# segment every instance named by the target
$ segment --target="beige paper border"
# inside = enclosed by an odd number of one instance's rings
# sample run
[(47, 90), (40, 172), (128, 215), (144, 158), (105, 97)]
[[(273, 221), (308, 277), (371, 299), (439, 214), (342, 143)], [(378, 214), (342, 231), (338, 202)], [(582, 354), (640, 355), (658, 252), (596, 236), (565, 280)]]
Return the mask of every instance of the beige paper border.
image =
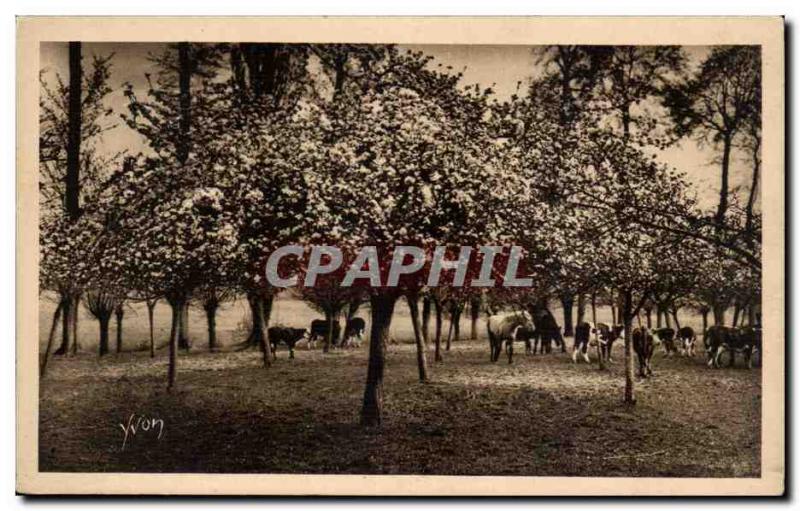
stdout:
[[(74, 17), (26, 17), (17, 19), (17, 482), (17, 492), (32, 494), (57, 494), (358, 495), (777, 495), (784, 492), (784, 370), (784, 23), (780, 17), (632, 17), (346, 18)], [(38, 339), (38, 99), (39, 41), (93, 41), (179, 41), (379, 42), (413, 44), (668, 44), (697, 45), (724, 44), (762, 44), (763, 54), (763, 262), (763, 327), (766, 336), (762, 396), (762, 456), (761, 479), (651, 478), (406, 476), (187, 474), (38, 473), (38, 342), (29, 342)]]

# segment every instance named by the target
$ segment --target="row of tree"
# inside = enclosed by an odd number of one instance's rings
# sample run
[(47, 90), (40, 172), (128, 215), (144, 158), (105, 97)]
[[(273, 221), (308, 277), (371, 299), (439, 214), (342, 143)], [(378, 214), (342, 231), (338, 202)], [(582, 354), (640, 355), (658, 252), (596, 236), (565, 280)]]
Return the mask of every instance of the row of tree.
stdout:
[[(575, 300), (580, 317), (588, 299), (608, 296), (626, 327), (626, 401), (634, 402), (631, 326), (641, 310), (654, 307), (663, 315), (688, 306), (707, 308), (719, 323), (730, 304), (755, 312), (760, 294), (760, 218), (756, 198), (760, 158), (760, 53), (752, 47), (715, 47), (696, 72), (688, 69), (686, 54), (678, 47), (543, 46), (534, 52), (544, 73), (507, 100), (498, 100), (490, 88), (462, 87), (462, 75), (419, 53), (389, 45), (173, 44), (152, 59), (157, 70), (144, 95), (127, 85), (128, 111), (121, 120), (147, 142), (147, 154), (108, 156), (97, 149), (103, 134), (116, 120), (106, 107), (113, 56), (94, 58), (84, 74), (80, 43), (69, 43), (70, 83), (42, 84), (40, 149), (41, 163), (41, 289), (60, 296), (41, 370), (43, 374), (57, 322), (62, 321), (60, 354), (77, 349), (77, 310), (82, 301), (100, 323), (100, 355), (108, 351), (108, 325), (114, 312), (121, 323), (124, 301), (139, 300), (149, 305), (153, 356), (152, 311), (159, 299), (172, 306), (168, 386), (175, 386), (178, 347), (187, 347), (188, 307), (193, 300), (205, 309), (213, 348), (215, 312), (221, 303), (239, 295), (247, 298), (252, 324), (246, 344), (262, 348), (265, 368), (270, 365), (265, 337), (275, 293), (262, 274), (267, 256), (280, 245), (336, 245), (350, 262), (361, 246), (376, 245), (381, 268), (391, 263), (396, 245), (452, 247), (448, 255), (455, 259), (461, 246), (520, 246), (524, 248), (523, 272), (535, 280), (531, 288), (429, 288), (417, 277), (403, 278), (398, 287), (363, 280), (359, 286), (343, 287), (336, 273), (298, 293), (333, 321), (342, 310), (351, 316), (362, 301), (369, 301), (371, 320), (369, 361), (362, 414), (364, 424), (381, 423), (385, 339), (397, 299), (407, 299), (413, 318), (421, 381), (429, 379), (425, 349), (431, 305), (436, 312), (436, 359), (441, 359), (442, 316), (447, 307), (455, 316), (481, 302), (491, 309), (525, 306), (538, 316), (552, 297), (561, 299), (569, 329)], [(657, 151), (685, 136), (695, 136), (720, 148), (722, 184), (717, 211), (705, 211), (685, 175), (657, 162)], [(731, 156), (736, 148), (746, 149), (753, 163), (753, 180), (744, 205), (728, 190)]]

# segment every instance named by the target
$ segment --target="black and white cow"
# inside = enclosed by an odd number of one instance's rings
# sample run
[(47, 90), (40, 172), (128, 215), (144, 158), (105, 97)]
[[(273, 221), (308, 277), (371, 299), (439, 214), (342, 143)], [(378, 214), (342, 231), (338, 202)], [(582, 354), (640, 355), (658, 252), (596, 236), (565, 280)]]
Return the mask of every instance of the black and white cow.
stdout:
[(575, 325), (574, 336), (574, 342), (572, 356), (573, 363), (577, 363), (578, 354), (581, 353), (586, 363), (591, 363), (591, 362), (588, 352), (588, 348), (591, 337), (597, 333), (595, 326), (591, 323), (587, 322), (583, 322)]
[(678, 351), (675, 342), (675, 330), (666, 326), (665, 328), (659, 328), (652, 331), (652, 335), (656, 344), (660, 344), (662, 347), (665, 355), (670, 356)]
[(757, 357), (758, 365), (760, 365), (762, 353), (762, 330), (760, 326), (744, 326), (746, 327), (739, 327), (740, 345), (750, 347), (746, 352), (745, 350), (747, 367), (752, 369), (753, 359)]
[(289, 358), (294, 359), (294, 348), (297, 343), (306, 337), (306, 329), (275, 326), (268, 328), (268, 337), (273, 359), (277, 358), (276, 353), (278, 344), (285, 344), (289, 350)]
[(513, 349), (514, 335), (520, 326), (531, 328), (533, 324), (530, 314), (525, 311), (496, 314), (488, 317), (487, 322), (487, 330), (490, 343), (490, 360), (495, 363), (499, 358), (503, 342), (505, 341), (509, 365), (513, 360)]
[(598, 323), (597, 328), (597, 333), (599, 338), (601, 355), (605, 361), (613, 363), (611, 356), (612, 354), (613, 343), (620, 338), (624, 330), (624, 326), (620, 324), (611, 326), (605, 323)]
[(696, 334), (692, 327), (684, 326), (679, 329), (677, 333), (677, 338), (681, 352), (684, 356), (691, 357), (695, 356)]
[(740, 329), (726, 326), (715, 325), (708, 328), (704, 335), (704, 341), (709, 367), (721, 368), (722, 355), (726, 352), (730, 354), (730, 360), (728, 366), (732, 367), (735, 363), (735, 357), (737, 353), (743, 354), (748, 368), (752, 367), (753, 355), (761, 353), (761, 329), (757, 327), (744, 327)]
[[(308, 338), (309, 348), (315, 347), (318, 339), (325, 343), (328, 333), (327, 321), (322, 319), (316, 319), (311, 322), (309, 340)], [(339, 341), (341, 330), (339, 322), (334, 320), (333, 323), (333, 329), (332, 346), (337, 346)]]
[(342, 344), (343, 348), (350, 346), (355, 347), (359, 347), (364, 335), (366, 325), (364, 318), (354, 317), (346, 323)]
[(635, 328), (632, 332), (633, 347), (638, 359), (639, 365), (639, 373), (641, 377), (646, 377), (653, 374), (651, 362), (655, 348), (654, 336), (645, 328)]

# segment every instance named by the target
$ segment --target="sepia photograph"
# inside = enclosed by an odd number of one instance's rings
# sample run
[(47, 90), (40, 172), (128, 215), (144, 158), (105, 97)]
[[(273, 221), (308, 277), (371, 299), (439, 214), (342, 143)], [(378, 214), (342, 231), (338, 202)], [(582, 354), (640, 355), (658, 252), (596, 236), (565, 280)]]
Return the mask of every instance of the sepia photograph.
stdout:
[[(380, 41), (363, 36), (364, 18), (332, 25), (271, 20), (286, 31), (299, 24), (295, 38), (259, 38), (257, 22), (212, 38), (163, 33), (152, 23), (143, 41), (112, 30), (48, 39), (48, 20), (30, 20), (18, 85), (26, 93), (27, 158), (17, 167), (19, 227), (33, 243), (18, 239), (20, 303), (29, 325), (18, 331), (19, 420), (25, 420), (25, 465), (60, 493), (104, 493), (103, 489), (69, 486), (70, 477), (132, 477), (129, 488), (108, 493), (172, 493), (176, 488), (138, 486), (136, 476), (196, 475), (193, 493), (206, 494), (201, 478), (224, 474), (292, 476), (292, 490), (274, 481), (241, 493), (362, 494), (316, 476), (457, 476), (446, 493), (470, 492), (472, 476), (490, 476), (519, 486), (474, 487), (484, 494), (578, 494), (603, 492), (580, 481), (672, 481), (654, 492), (776, 494), (783, 493), (783, 27), (781, 18), (751, 19), (733, 42), (688, 23), (685, 44), (673, 36), (682, 19), (658, 20), (653, 33), (671, 33), (661, 44), (636, 36), (607, 38), (608, 26), (597, 24), (598, 36), (523, 41), (511, 20), (475, 27), (474, 43), (461, 36), (382, 40), (400, 29), (389, 23)], [(378, 494), (437, 494), (436, 490), (409, 487), (400, 477)], [(563, 486), (541, 486), (539, 478), (559, 478)], [(333, 30), (336, 37), (314, 34), (315, 25)], [(454, 32), (459, 20), (439, 21)], [(418, 33), (437, 34), (433, 22)]]

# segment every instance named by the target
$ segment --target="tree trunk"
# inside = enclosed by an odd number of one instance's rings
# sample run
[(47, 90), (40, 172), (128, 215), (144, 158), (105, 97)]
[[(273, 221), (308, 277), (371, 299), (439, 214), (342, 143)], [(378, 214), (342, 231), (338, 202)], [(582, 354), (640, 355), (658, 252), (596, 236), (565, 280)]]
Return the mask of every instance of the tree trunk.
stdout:
[(431, 298), (427, 295), (423, 297), (422, 320), (421, 330), (422, 332), (422, 338), (426, 350), (429, 344), (430, 332), (431, 302)]
[(76, 294), (73, 298), (72, 303), (71, 325), (72, 335), (72, 341), (71, 350), (73, 355), (76, 355), (80, 348), (78, 334), (78, 323), (80, 307), (80, 294)]
[[(68, 218), (73, 222), (77, 220), (80, 215), (80, 155), (82, 119), (82, 81), (81, 42), (69, 42), (69, 85), (68, 108), (68, 124), (64, 205)], [(77, 320), (78, 304), (74, 297), (67, 295), (62, 311), (62, 343), (55, 355), (68, 355), (72, 333), (73, 350), (77, 350), (75, 332), (77, 328)]]
[(630, 127), (631, 119), (630, 106), (630, 102), (626, 102), (620, 109), (622, 122), (623, 132), (623, 139), (627, 142), (630, 137)]
[[(453, 342), (460, 342), (460, 317), (462, 313), (463, 309), (463, 305), (454, 301), (451, 316), (451, 322), (453, 330)], [(447, 351), (451, 350), (450, 349), (450, 341), (448, 337)]]
[(328, 353), (330, 349), (334, 342), (334, 326), (333, 328), (335, 312), (326, 308), (325, 313), (325, 318), (327, 331), (323, 345), (323, 353)]
[(730, 157), (732, 146), (732, 140), (731, 136), (727, 134), (723, 134), (722, 140), (723, 142), (723, 151), (721, 165), (720, 202), (719, 203), (716, 217), (717, 225), (719, 226), (723, 225), (728, 205), (729, 170)]
[(671, 311), (675, 326), (676, 331), (681, 329), (681, 327), (678, 314), (679, 309), (677, 307), (673, 307)]
[(634, 314), (632, 302), (632, 291), (626, 290), (623, 297), (624, 303), (622, 314), (624, 323), (625, 368), (625, 385), (624, 402), (631, 404), (635, 404), (634, 385), (634, 354), (632, 338), (632, 321)]
[(98, 319), (100, 332), (99, 349), (99, 356), (105, 356), (109, 351), (109, 325), (111, 317), (111, 311), (103, 312)]
[(148, 314), (149, 337), (150, 357), (153, 358), (155, 357), (154, 326), (154, 309), (157, 303), (157, 300), (149, 300), (146, 302)]
[[(69, 85), (68, 108), (68, 124), (65, 185), (65, 209), (70, 220), (75, 221), (80, 215), (79, 195), (80, 191), (80, 156), (82, 117), (82, 81), (81, 42), (69, 42)], [(69, 316), (65, 308), (65, 317)]]
[(734, 306), (734, 312), (733, 317), (732, 326), (737, 327), (741, 312), (741, 305), (737, 302)]
[(618, 317), (616, 304), (617, 304), (615, 295), (613, 291), (613, 289), (610, 294), (610, 301), (612, 317), (612, 324), (617, 324), (618, 322)]
[(754, 145), (752, 150), (753, 170), (753, 175), (746, 208), (746, 215), (745, 230), (748, 234), (748, 246), (753, 247), (753, 233), (754, 207), (758, 189), (760, 169), (760, 134), (756, 133), (753, 137), (754, 141)]
[(387, 333), (396, 302), (395, 296), (378, 295), (370, 297), (371, 313), (371, 327), (368, 369), (361, 414), (361, 424), (367, 426), (379, 426), (382, 421), (382, 413), (383, 395), (382, 390), (385, 359), (383, 343), (383, 338)]
[(391, 323), (393, 318), (390, 316), (388, 320), (388, 323), (385, 329), (384, 328), (383, 343), (387, 353), (388, 352), (388, 348), (387, 347), (389, 343), (389, 340), (396, 342), (392, 337), (391, 334)]
[(712, 309), (715, 325), (722, 326), (725, 324), (725, 311), (726, 307), (721, 305), (714, 305)]
[(343, 90), (346, 76), (346, 67), (348, 56), (345, 52), (345, 54), (336, 56), (334, 63), (334, 98), (338, 98)]
[(417, 355), (418, 374), (420, 382), (424, 383), (428, 381), (427, 364), (425, 349), (420, 324), (418, 301), (417, 296), (407, 295), (407, 300), (411, 317), (415, 339)]
[(124, 314), (123, 305), (121, 304), (116, 307), (114, 312), (116, 321), (116, 353), (121, 353), (122, 349), (122, 325)]
[(353, 299), (348, 303), (348, 307), (346, 319), (346, 325), (354, 318), (361, 304), (361, 299)]
[(270, 325), (271, 317), (274, 305), (274, 294), (269, 293), (262, 299), (262, 306), (264, 321), (264, 331), (267, 333)]
[[(258, 303), (261, 303), (261, 312), (260, 317), (264, 320), (259, 323), (251, 321), (251, 328), (246, 340), (238, 345), (243, 349), (247, 349), (251, 347), (257, 347), (261, 349), (261, 341), (262, 337), (268, 342), (267, 336), (269, 321), (271, 320), (271, 316), (274, 303), (274, 296), (270, 294), (260, 298)], [(257, 292), (248, 293), (247, 298), (250, 311), (251, 320), (257, 315), (254, 312), (252, 298)]]
[(561, 296), (561, 302), (563, 310), (564, 322), (564, 337), (570, 337), (574, 336), (573, 313), (574, 296)]
[(647, 328), (648, 330), (652, 329), (652, 308), (647, 308), (645, 309), (646, 317), (646, 322)]
[(658, 329), (662, 328), (663, 324), (662, 317), (663, 319), (663, 311), (661, 307), (657, 306), (656, 309), (656, 328)]
[(178, 348), (177, 341), (181, 312), (183, 308), (183, 303), (180, 301), (170, 301), (171, 309), (172, 313), (171, 318), (171, 325), (169, 343), (168, 379), (167, 392), (171, 391), (175, 386), (176, 382), (176, 375), (177, 353)]
[[(672, 320), (669, 314), (669, 308), (659, 304), (658, 309), (663, 317), (664, 319), (664, 324), (666, 328), (672, 328)], [(657, 328), (661, 328), (660, 324)]]
[(435, 311), (435, 336), (434, 340), (435, 348), (435, 362), (440, 362), (443, 360), (441, 352), (441, 342), (443, 322), (443, 313), (441, 301), (438, 298), (434, 298), (433, 302)]
[(49, 357), (52, 347), (54, 336), (63, 308), (63, 302), (60, 301), (54, 313), (50, 331), (49, 330), (48, 341), (40, 365), (40, 379), (44, 378)]
[(479, 296), (473, 296), (470, 300), (470, 339), (474, 340), (478, 340), (478, 323), (480, 315), (481, 297)]
[(280, 52), (282, 44), (268, 43), (239, 43), (247, 67), (250, 91), (255, 98), (272, 95), (274, 104), (279, 102), (280, 85), (286, 81), (285, 69), (288, 65), (286, 52)]
[(61, 295), (60, 301), (63, 305), (61, 318), (62, 322), (61, 331), (61, 335), (62, 339), (59, 348), (54, 353), (54, 355), (58, 356), (67, 354), (70, 346), (71, 322), (72, 302), (71, 296), (67, 293)]
[(709, 311), (708, 309), (704, 309), (701, 311), (702, 317), (703, 331), (704, 335), (705, 333), (708, 328), (708, 317)]
[(261, 349), (263, 356), (263, 362), (265, 369), (271, 366), (270, 348), (266, 338), (267, 333), (265, 328), (264, 315), (263, 298), (256, 293), (252, 293), (248, 295), (248, 300), (250, 307), (252, 322), (251, 342), (256, 345)]
[[(595, 330), (594, 338), (596, 345), (596, 353), (598, 361), (598, 369), (602, 371), (605, 370), (605, 361), (602, 355), (602, 351), (598, 336)], [(596, 310), (596, 295), (593, 293), (591, 297), (592, 323), (596, 328), (597, 323)]]
[(189, 301), (187, 300), (183, 305), (179, 315), (178, 344), (179, 348), (188, 351), (191, 347), (191, 341), (189, 333)]
[[(579, 324), (585, 322), (586, 308), (586, 298), (584, 294), (579, 294), (577, 301), (577, 316), (575, 324)], [(574, 336), (574, 330), (573, 333)]]
[(447, 339), (446, 337), (445, 351), (450, 351), (451, 347), (451, 342), (453, 334), (454, 328), (454, 319), (452, 311), (451, 310)]
[(756, 325), (756, 312), (757, 302), (753, 301), (748, 309), (748, 323), (751, 327)]
[(188, 159), (190, 148), (191, 104), (191, 72), (190, 49), (188, 42), (182, 42), (178, 44), (179, 104), (179, 136), (176, 149), (176, 156), (179, 163), (183, 166)]
[(218, 306), (217, 301), (211, 300), (213, 301), (207, 301), (204, 305), (204, 309), (206, 314), (208, 337), (208, 343), (209, 351), (213, 352), (217, 349), (216, 328), (216, 314)]

